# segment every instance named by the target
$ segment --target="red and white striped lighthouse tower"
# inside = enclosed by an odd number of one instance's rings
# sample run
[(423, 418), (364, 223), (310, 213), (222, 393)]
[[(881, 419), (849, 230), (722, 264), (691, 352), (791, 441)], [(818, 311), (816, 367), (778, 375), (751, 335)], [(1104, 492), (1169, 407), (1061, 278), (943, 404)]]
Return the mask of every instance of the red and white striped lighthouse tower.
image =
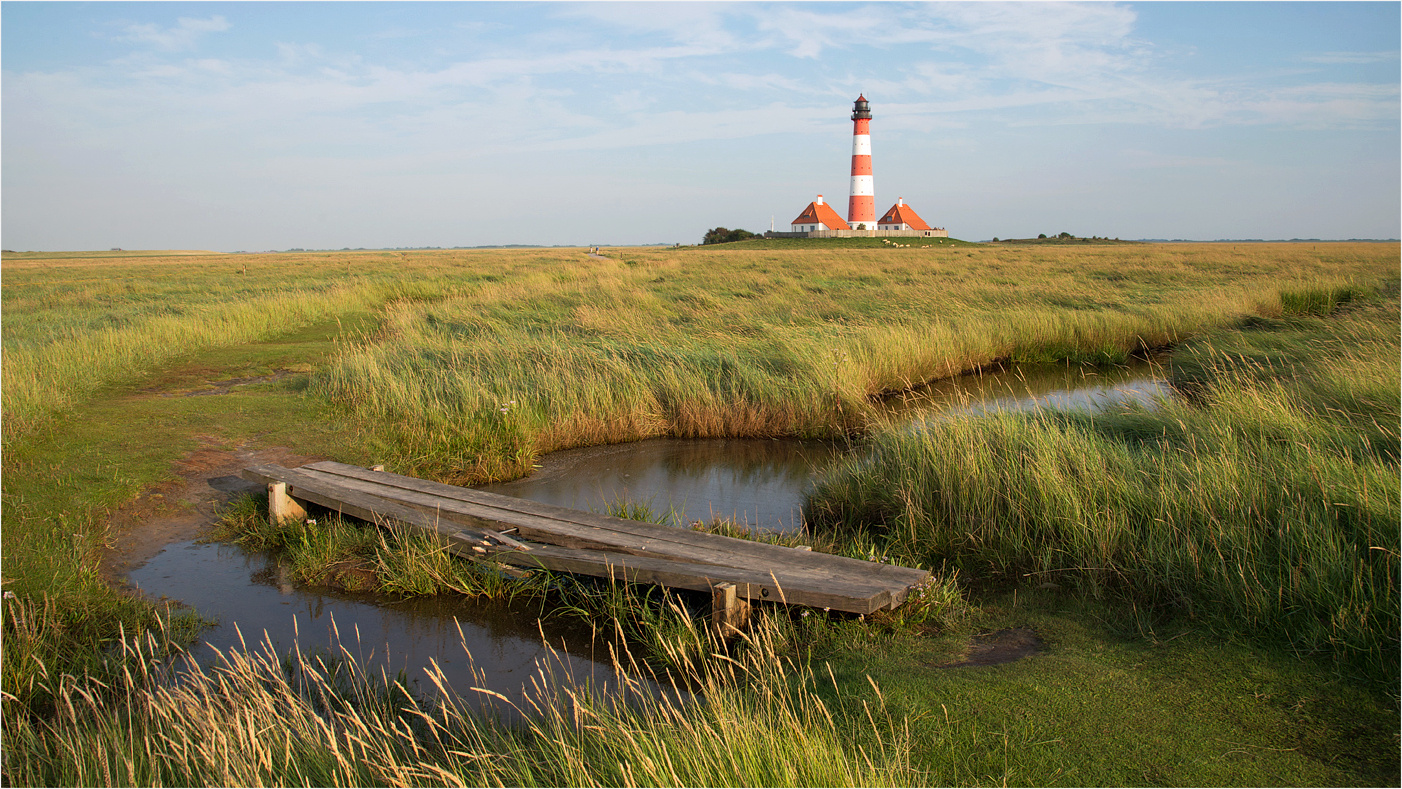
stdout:
[(854, 103), (854, 110), (851, 117), (854, 122), (854, 133), (851, 172), (851, 185), (847, 218), (848, 225), (854, 229), (861, 223), (869, 230), (876, 230), (876, 221), (869, 127), (871, 116), (869, 104), (862, 94)]

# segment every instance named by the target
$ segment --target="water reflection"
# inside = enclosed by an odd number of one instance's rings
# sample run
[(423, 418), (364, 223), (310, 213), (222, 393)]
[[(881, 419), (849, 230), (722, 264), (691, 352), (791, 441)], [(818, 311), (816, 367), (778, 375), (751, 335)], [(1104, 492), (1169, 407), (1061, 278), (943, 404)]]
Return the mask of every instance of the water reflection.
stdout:
[(452, 686), (462, 692), (481, 683), (519, 705), (542, 669), (570, 679), (573, 686), (588, 683), (604, 692), (618, 684), (603, 645), (596, 661), (590, 630), (565, 621), (539, 622), (537, 607), (476, 601), (452, 595), (401, 600), (372, 595), (349, 595), (308, 588), (293, 582), (285, 568), (275, 560), (223, 544), (180, 543), (171, 546), (128, 577), (149, 596), (177, 598), (219, 624), (201, 633), (201, 643), (190, 655), (203, 663), (213, 656), (210, 647), (223, 651), (260, 646), (267, 639), (281, 655), (298, 643), (304, 649), (342, 644), (377, 676), (382, 668), (391, 678), (402, 670), (411, 684), (427, 694), (433, 687), (425, 673), (433, 660)]
[(1157, 401), (1171, 396), (1171, 387), (1165, 382), (1162, 367), (1154, 361), (1111, 367), (1077, 366), (1017, 366), (942, 380), (895, 397), (885, 403), (887, 420), (895, 422), (940, 416), (976, 415), (999, 410), (1028, 411), (1040, 408), (1102, 412), (1127, 404), (1151, 406)]
[(758, 439), (653, 439), (626, 444), (554, 452), (541, 460), (541, 467), (527, 479), (481, 487), (489, 491), (582, 510), (606, 511), (611, 504), (623, 500), (646, 503), (656, 515), (675, 510), (675, 520), (684, 523), (720, 517), (763, 528), (785, 530), (800, 524), (803, 495), (813, 480), (842, 450), (830, 443)]
[[(801, 505), (813, 481), (847, 447), (828, 443), (776, 440), (726, 439), (652, 439), (633, 443), (562, 451), (543, 458), (539, 469), (525, 479), (481, 487), (488, 491), (583, 510), (604, 511), (620, 500), (646, 503), (655, 515), (675, 511), (674, 522), (685, 523), (722, 517), (763, 530), (788, 531), (802, 527)], [(1025, 410), (1040, 407), (1101, 411), (1129, 402), (1152, 404), (1155, 398), (1169, 396), (1160, 366), (1148, 362), (1116, 367), (1023, 366), (940, 381), (883, 402), (883, 419), (892, 424), (913, 423), (925, 418), (981, 413), (998, 409)]]

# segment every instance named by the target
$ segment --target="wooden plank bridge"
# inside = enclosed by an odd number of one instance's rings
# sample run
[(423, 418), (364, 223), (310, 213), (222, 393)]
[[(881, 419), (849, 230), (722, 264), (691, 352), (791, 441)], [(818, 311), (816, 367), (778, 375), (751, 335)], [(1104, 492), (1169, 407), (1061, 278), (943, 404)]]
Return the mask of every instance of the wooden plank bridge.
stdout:
[(306, 516), (301, 503), (311, 503), (367, 522), (422, 529), (442, 536), (450, 552), (468, 559), (493, 561), (521, 568), (539, 568), (713, 593), (713, 618), (718, 625), (736, 625), (747, 617), (748, 601), (767, 601), (865, 614), (902, 604), (912, 589), (930, 579), (930, 572), (592, 513), (485, 492), (325, 460), (295, 469), (268, 464), (245, 468), (243, 478), (268, 485), (270, 513), (276, 518)]

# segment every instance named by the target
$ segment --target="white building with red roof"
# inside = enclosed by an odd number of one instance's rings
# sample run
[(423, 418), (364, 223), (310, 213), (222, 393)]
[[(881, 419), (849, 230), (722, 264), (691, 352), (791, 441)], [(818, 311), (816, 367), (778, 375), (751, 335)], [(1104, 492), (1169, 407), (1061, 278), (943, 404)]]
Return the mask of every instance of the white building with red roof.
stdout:
[(881, 231), (927, 231), (933, 229), (919, 217), (910, 206), (904, 204), (903, 198), (898, 198), (897, 203), (889, 209), (877, 223), (877, 229)]
[(810, 203), (791, 224), (792, 232), (813, 232), (837, 230), (850, 230), (849, 226), (831, 206), (825, 203), (820, 193), (814, 202)]

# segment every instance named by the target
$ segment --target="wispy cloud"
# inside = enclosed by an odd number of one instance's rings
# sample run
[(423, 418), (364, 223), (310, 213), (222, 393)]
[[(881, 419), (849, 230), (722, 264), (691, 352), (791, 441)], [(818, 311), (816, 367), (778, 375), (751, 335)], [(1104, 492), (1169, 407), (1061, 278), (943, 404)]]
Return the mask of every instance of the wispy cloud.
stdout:
[(154, 24), (135, 24), (127, 26), (124, 33), (113, 37), (117, 41), (128, 42), (153, 47), (159, 50), (171, 52), (188, 50), (194, 48), (199, 39), (209, 33), (227, 31), (231, 26), (225, 17), (217, 15), (205, 19), (180, 17), (174, 27), (164, 27)]
[(1307, 55), (1301, 59), (1305, 62), (1323, 64), (1367, 64), (1385, 62), (1399, 59), (1399, 51), (1391, 51), (1387, 52), (1332, 52)]

